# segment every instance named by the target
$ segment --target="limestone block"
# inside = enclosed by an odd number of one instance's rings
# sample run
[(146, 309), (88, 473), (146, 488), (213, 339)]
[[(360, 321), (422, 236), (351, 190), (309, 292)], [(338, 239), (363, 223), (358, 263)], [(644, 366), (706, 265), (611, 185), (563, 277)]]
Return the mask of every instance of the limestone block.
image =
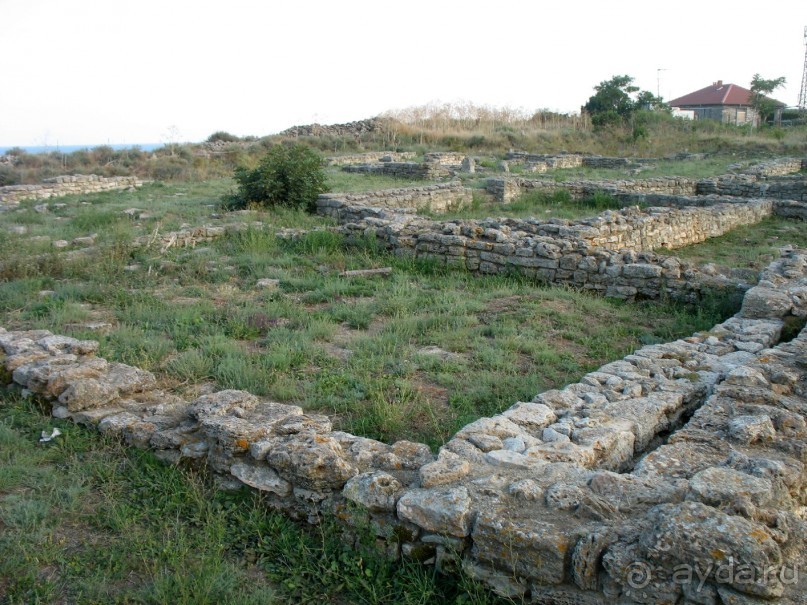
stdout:
[(230, 470), (231, 474), (245, 484), (262, 491), (266, 491), (277, 494), (278, 496), (285, 497), (290, 495), (292, 490), (291, 484), (283, 479), (272, 469), (264, 465), (259, 465), (242, 463), (238, 463), (231, 466)]
[[(736, 516), (728, 515), (710, 506), (697, 502), (686, 502), (678, 504), (662, 504), (652, 509), (648, 515), (648, 527), (641, 535), (640, 542), (650, 560), (662, 565), (699, 565), (699, 569), (709, 570), (708, 577), (714, 580), (716, 572), (729, 561), (734, 565), (735, 569), (744, 568), (749, 570), (778, 568), (782, 563), (782, 554), (779, 546), (766, 526)], [(770, 598), (783, 595), (783, 587), (777, 576), (762, 578), (758, 576), (749, 580), (747, 575), (736, 574), (727, 578), (725, 583), (740, 592)]]
[(437, 461), (429, 463), (421, 467), (419, 471), (420, 481), (422, 488), (428, 488), (449, 483), (454, 483), (466, 476), (470, 472), (471, 466), (467, 460), (447, 449), (442, 449), (439, 454)]
[(314, 491), (325, 491), (341, 489), (350, 478), (358, 474), (358, 470), (348, 460), (337, 440), (326, 436), (307, 434), (280, 437), (281, 442), (268, 453), (267, 461), (281, 476), (297, 486)]
[(401, 483), (387, 473), (379, 471), (372, 471), (351, 477), (347, 482), (342, 492), (345, 498), (366, 508), (370, 511), (381, 512), (390, 512), (395, 511), (396, 499), (402, 488)]
[(688, 482), (684, 480), (669, 480), (656, 477), (638, 477), (633, 474), (616, 473), (611, 471), (598, 471), (589, 482), (589, 487), (595, 495), (611, 503), (619, 511), (629, 512), (646, 505), (652, 505), (670, 502), (675, 503), (683, 501), (688, 489)]
[(58, 398), (59, 403), (67, 407), (68, 410), (72, 412), (102, 407), (118, 399), (119, 393), (118, 389), (113, 385), (105, 381), (93, 378), (86, 378), (73, 382), (62, 392)]
[(502, 570), (506, 570), (517, 577), (528, 578), (547, 584), (558, 584), (564, 581), (566, 565), (577, 537), (574, 530), (565, 531), (555, 524), (532, 518), (521, 519), (504, 516), (492, 511), (480, 511), (472, 533), (473, 543), (472, 556), (481, 563)]
[(793, 307), (793, 303), (788, 293), (760, 285), (753, 288), (746, 292), (743, 302), (742, 308), (740, 312), (740, 316), (746, 318), (783, 318), (790, 312)]
[(749, 475), (732, 469), (721, 467), (711, 467), (695, 474), (690, 481), (690, 489), (687, 499), (696, 500), (712, 506), (720, 506), (730, 504), (740, 497), (757, 506), (764, 506), (769, 503), (772, 493), (772, 485), (769, 480)]
[(397, 513), (399, 518), (412, 523), (428, 531), (462, 538), (468, 536), (471, 530), (472, 518), (471, 500), (467, 488), (463, 486), (445, 488), (419, 489), (411, 490), (403, 494), (397, 504)]
[(535, 434), (540, 434), (541, 430), (556, 421), (557, 417), (554, 411), (547, 404), (532, 402), (518, 402), (502, 414), (505, 418)]

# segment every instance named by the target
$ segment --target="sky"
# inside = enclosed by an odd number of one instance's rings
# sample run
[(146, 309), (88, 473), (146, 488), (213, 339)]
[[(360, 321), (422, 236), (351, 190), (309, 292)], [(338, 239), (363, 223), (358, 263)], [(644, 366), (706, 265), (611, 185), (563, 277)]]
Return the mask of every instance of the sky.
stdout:
[(631, 75), (639, 86), (671, 100), (720, 80), (748, 87), (755, 72), (766, 78), (787, 77), (787, 85), (772, 96), (791, 106), (797, 104), (805, 58), (804, 29), (807, 24), (807, 1), (784, 0), (768, 5), (738, 1), (683, 2), (576, 0), (571, 1), (383, 0), (225, 0), (0, 0), (0, 146), (131, 144), (200, 141), (217, 131), (262, 137), (298, 124), (347, 122), (371, 117), (390, 110), (441, 102), (578, 113), (598, 83), (618, 74)]

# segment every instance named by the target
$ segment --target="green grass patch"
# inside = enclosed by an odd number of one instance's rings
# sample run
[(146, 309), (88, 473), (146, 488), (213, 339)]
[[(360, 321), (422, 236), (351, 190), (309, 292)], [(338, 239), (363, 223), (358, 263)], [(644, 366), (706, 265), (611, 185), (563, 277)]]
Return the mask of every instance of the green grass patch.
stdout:
[(567, 190), (560, 189), (552, 192), (532, 191), (523, 194), (508, 204), (497, 203), (488, 197), (478, 194), (474, 195), (472, 204), (466, 207), (450, 211), (442, 215), (434, 215), (427, 212), (423, 213), (442, 220), (453, 219), (482, 219), (490, 217), (533, 218), (547, 220), (553, 218), (573, 220), (595, 216), (606, 210), (617, 210), (621, 208), (619, 201), (607, 193), (597, 192), (590, 196), (582, 199), (573, 199)]
[(433, 183), (427, 181), (401, 178), (372, 174), (352, 173), (346, 172), (337, 167), (331, 167), (326, 170), (327, 183), (331, 192), (337, 193), (342, 192), (351, 193), (415, 186), (425, 186)]
[[(439, 576), (432, 567), (389, 561), (374, 549), (375, 538), (361, 525), (348, 536), (329, 518), (318, 528), (301, 526), (272, 511), (259, 493), (245, 488), (237, 492), (219, 492), (206, 472), (166, 466), (149, 453), (133, 449), (88, 429), (47, 417), (37, 405), (6, 392), (0, 395), (0, 555), (0, 600), (8, 605), (64, 602), (86, 605), (98, 603), (249, 605), (308, 603), (426, 604), (505, 604), (466, 576)], [(59, 427), (63, 434), (51, 443), (38, 443), (39, 431)]]
[(712, 263), (738, 268), (762, 269), (779, 256), (779, 249), (788, 246), (799, 248), (807, 248), (807, 227), (803, 221), (782, 218), (773, 216), (765, 219), (758, 224), (739, 227), (722, 236), (709, 239), (702, 243), (674, 250), (671, 254), (688, 261), (699, 264)]

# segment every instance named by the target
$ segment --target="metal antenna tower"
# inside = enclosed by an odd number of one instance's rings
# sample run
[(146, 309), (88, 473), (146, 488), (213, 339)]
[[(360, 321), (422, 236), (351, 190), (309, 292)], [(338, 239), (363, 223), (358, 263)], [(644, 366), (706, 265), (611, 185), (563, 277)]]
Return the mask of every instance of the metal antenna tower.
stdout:
[(802, 111), (807, 111), (807, 26), (805, 26), (804, 34), (805, 48), (806, 46), (805, 55), (805, 60), (798, 105)]

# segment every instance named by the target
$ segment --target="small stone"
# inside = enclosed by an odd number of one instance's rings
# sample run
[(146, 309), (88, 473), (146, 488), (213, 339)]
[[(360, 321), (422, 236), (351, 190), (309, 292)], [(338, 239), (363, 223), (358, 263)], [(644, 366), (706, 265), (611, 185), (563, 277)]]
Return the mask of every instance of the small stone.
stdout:
[(64, 248), (69, 246), (70, 244), (68, 241), (64, 240), (56, 240), (52, 242), (53, 247), (58, 248)]
[(278, 288), (280, 284), (280, 280), (276, 279), (262, 278), (257, 281), (256, 286), (258, 288), (270, 290), (273, 290)]
[(68, 418), (72, 415), (66, 406), (55, 406), (52, 411), (52, 416), (59, 419), (64, 419)]
[(532, 431), (539, 432), (545, 427), (555, 422), (557, 418), (555, 413), (547, 404), (532, 402), (518, 402), (501, 415), (505, 417), (514, 423)]
[(514, 451), (503, 449), (488, 452), (485, 456), (485, 461), (494, 466), (517, 469), (528, 469), (533, 466), (535, 466), (536, 460), (529, 458), (523, 454)]
[(207, 454), (209, 449), (209, 444), (205, 441), (199, 441), (190, 443), (181, 446), (180, 450), (181, 456), (194, 459), (204, 458)]
[(525, 440), (521, 437), (514, 437), (503, 440), (504, 449), (519, 453), (525, 451), (526, 447)]
[(83, 237), (77, 237), (72, 240), (72, 244), (78, 246), (90, 246), (94, 245), (96, 240), (97, 234), (92, 235)]
[(567, 435), (559, 432), (554, 428), (548, 427), (543, 430), (542, 435), (542, 440), (545, 442), (569, 442), (571, 438)]

